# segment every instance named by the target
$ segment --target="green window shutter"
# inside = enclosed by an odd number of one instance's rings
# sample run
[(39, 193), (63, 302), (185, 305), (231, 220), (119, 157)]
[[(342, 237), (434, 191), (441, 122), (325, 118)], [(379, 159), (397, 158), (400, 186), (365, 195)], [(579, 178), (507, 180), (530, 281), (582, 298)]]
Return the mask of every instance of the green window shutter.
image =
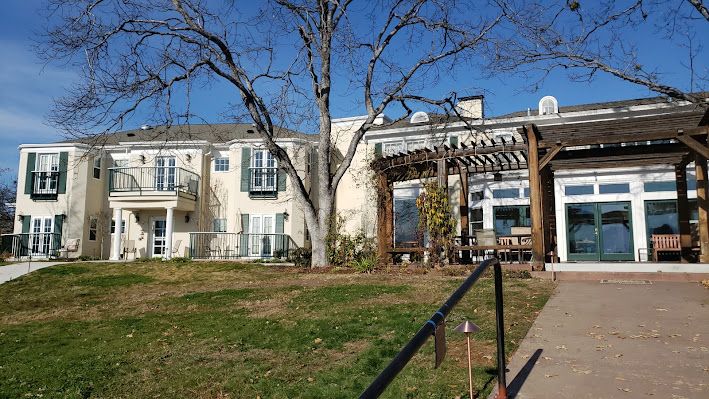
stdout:
[(30, 231), (31, 216), (30, 215), (26, 215), (22, 217), (22, 233), (29, 233)]
[(240, 256), (248, 256), (248, 251), (249, 235), (248, 237), (249, 229), (249, 214), (242, 214), (241, 217), (242, 232), (240, 240), (240, 248), (239, 252)]
[(277, 213), (275, 221), (275, 233), (277, 234), (274, 239), (274, 254), (279, 257), (286, 257), (288, 253), (284, 253), (284, 250), (287, 250), (286, 245), (286, 239), (284, 233), (284, 213)]
[(284, 170), (278, 169), (277, 174), (277, 191), (281, 192), (286, 190), (286, 180), (287, 178), (286, 173)]
[(276, 214), (275, 227), (275, 232), (276, 234), (280, 234), (284, 233), (284, 214), (282, 213), (278, 213)]
[(33, 183), (32, 178), (32, 172), (34, 171), (36, 162), (36, 153), (27, 153), (27, 160), (25, 180), (25, 194), (32, 194), (32, 187)]
[(56, 241), (54, 242), (53, 249), (58, 250), (60, 247), (61, 249), (62, 235), (64, 216), (62, 215), (55, 215), (54, 220), (54, 230), (53, 232), (59, 235), (54, 236), (56, 237)]
[(456, 146), (457, 148), (458, 142), (458, 137), (454, 136), (452, 137), (450, 137), (449, 141), (451, 146)]
[(60, 152), (59, 157), (59, 168), (58, 191), (59, 194), (65, 194), (66, 192), (67, 177), (68, 165), (68, 152)]
[(242, 148), (241, 167), (241, 192), (249, 192), (250, 174), (250, 168), (251, 148), (249, 147)]
[(382, 155), (382, 143), (376, 143), (375, 146), (375, 157), (381, 157)]

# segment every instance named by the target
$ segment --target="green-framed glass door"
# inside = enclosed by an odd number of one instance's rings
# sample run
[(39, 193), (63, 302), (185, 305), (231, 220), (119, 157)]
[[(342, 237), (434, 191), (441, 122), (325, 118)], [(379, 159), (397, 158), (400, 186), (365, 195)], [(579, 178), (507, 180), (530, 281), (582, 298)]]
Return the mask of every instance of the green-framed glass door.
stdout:
[(605, 203), (595, 203), (567, 204), (566, 210), (568, 254), (568, 259), (573, 261), (634, 260), (634, 255), (632, 229), (632, 215), (630, 202), (609, 202)]

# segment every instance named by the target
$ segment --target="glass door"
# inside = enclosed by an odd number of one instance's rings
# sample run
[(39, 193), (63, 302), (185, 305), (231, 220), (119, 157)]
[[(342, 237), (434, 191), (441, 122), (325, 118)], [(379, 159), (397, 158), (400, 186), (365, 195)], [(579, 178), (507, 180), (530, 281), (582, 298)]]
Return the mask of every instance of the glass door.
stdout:
[(274, 227), (275, 229), (274, 219), (274, 215), (252, 215), (250, 221), (250, 247), (248, 252), (250, 256), (269, 257), (273, 255)]
[(568, 260), (599, 260), (597, 223), (595, 209), (597, 204), (591, 203), (584, 204), (570, 204), (566, 205), (567, 223)]
[(30, 241), (31, 245), (31, 255), (40, 257), (49, 256), (52, 242), (53, 218), (44, 217), (42, 218), (32, 218), (32, 232)]
[(174, 157), (160, 157), (156, 158), (155, 183), (156, 190), (160, 191), (165, 190), (171, 191), (175, 189), (175, 179), (176, 169), (175, 171), (176, 161)]
[(597, 212), (600, 220), (600, 240), (601, 244), (600, 249), (600, 260), (634, 260), (634, 256), (631, 209), (629, 202), (615, 202), (613, 203), (599, 203)]
[(152, 257), (164, 257), (166, 253), (166, 223), (165, 219), (159, 219), (155, 218), (157, 219), (153, 219), (152, 228)]
[(568, 204), (566, 208), (567, 214), (567, 225), (568, 259), (580, 261), (627, 260), (634, 260), (631, 207), (629, 202), (610, 202), (603, 203)]

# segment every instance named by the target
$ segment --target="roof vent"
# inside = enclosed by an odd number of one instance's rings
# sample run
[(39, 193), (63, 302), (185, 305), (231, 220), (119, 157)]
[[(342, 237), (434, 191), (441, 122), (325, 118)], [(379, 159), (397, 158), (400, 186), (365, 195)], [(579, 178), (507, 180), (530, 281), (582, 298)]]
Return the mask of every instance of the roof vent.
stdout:
[(140, 129), (146, 131), (144, 130), (149, 130), (153, 128), (151, 125), (145, 124), (140, 126)]
[(418, 111), (413, 114), (410, 120), (410, 123), (415, 124), (420, 123), (424, 123), (429, 122), (429, 117), (427, 113), (422, 111)]
[(127, 133), (127, 137), (134, 137), (135, 135), (135, 133)]

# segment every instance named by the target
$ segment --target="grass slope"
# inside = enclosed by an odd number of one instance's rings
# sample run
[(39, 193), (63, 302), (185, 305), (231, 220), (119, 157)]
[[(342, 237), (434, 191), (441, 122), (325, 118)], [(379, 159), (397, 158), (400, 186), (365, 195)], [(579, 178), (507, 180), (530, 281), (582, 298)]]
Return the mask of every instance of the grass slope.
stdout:
[[(249, 264), (213, 263), (164, 264), (158, 263), (104, 264), (54, 265), (0, 286), (0, 397), (87, 398), (191, 397), (196, 398), (350, 398), (358, 395), (464, 278), (428, 275), (372, 275), (304, 273)], [(475, 336), (475, 382), (481, 391), (490, 392), (495, 356), (494, 303), (492, 279), (483, 277), (448, 319), (448, 356), (441, 368), (433, 370), (432, 343), (427, 344), (383, 395), (388, 398), (423, 397), (434, 398), (467, 397), (467, 377), (464, 339), (451, 329), (466, 318), (480, 325), (483, 331)], [(507, 351), (513, 351), (554, 289), (551, 283), (541, 280), (505, 279), (505, 295)]]

